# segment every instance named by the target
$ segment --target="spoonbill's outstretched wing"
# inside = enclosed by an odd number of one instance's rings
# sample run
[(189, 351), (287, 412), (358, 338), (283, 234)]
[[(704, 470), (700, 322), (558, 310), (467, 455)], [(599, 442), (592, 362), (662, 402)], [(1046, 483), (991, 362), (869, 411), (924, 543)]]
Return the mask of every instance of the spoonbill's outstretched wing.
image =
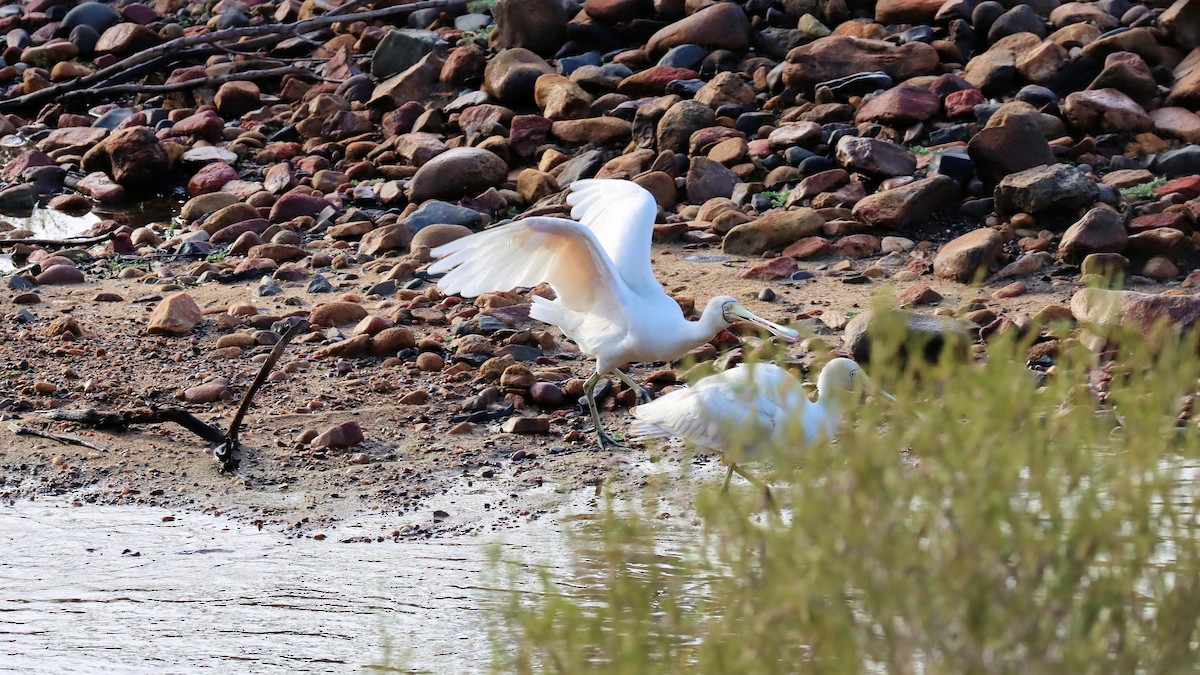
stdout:
[(751, 366), (744, 365), (704, 378), (692, 387), (674, 391), (651, 402), (633, 409), (632, 414), (637, 420), (630, 429), (630, 435), (644, 440), (677, 437), (697, 447), (719, 451), (742, 449), (749, 451), (759, 444), (769, 441), (787, 422), (789, 415), (800, 411), (788, 409), (797, 403), (796, 394), (802, 395), (802, 386), (785, 370), (775, 365), (762, 363)]
[(651, 243), (658, 206), (652, 194), (633, 181), (610, 179), (587, 179), (572, 182), (567, 200), (572, 207), (571, 216), (591, 230), (610, 258), (627, 285), (636, 293), (660, 291), (661, 287), (651, 268)]
[(519, 287), (532, 287), (544, 282), (549, 284), (557, 295), (557, 303), (575, 312), (608, 317), (620, 316), (630, 305), (630, 290), (592, 231), (579, 223), (566, 219), (550, 217), (531, 217), (455, 240), (432, 250), (432, 256), (440, 258), (429, 267), (430, 273), (446, 273), (437, 284), (442, 291), (470, 297), (491, 291), (504, 291)]

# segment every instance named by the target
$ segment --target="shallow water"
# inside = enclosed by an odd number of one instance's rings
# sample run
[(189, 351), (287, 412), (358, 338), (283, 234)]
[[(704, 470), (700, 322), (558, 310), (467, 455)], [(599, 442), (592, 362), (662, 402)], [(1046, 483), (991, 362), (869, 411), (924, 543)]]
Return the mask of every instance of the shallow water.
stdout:
[[(9, 215), (0, 213), (0, 221), (6, 222), (17, 229), (31, 230), (34, 238), (55, 239), (62, 239), (81, 236), (101, 220), (100, 216), (90, 213), (79, 216), (73, 216), (48, 208), (37, 208), (31, 214), (19, 215)], [(6, 254), (0, 254), (0, 274), (10, 271), (15, 268), (11, 257)]]
[(554, 555), (565, 555), (563, 525), (549, 517), (497, 534), (418, 542), (355, 544), (295, 539), (207, 515), (145, 507), (73, 506), (62, 500), (38, 500), (0, 509), (0, 670), (24, 672), (90, 672), (114, 668), (123, 673), (144, 672), (345, 672), (374, 666), (433, 672), (478, 672), (486, 670), (490, 651), (484, 607), (508, 594), (488, 589), (488, 545), (498, 540), (518, 555), (524, 552), (555, 565)]

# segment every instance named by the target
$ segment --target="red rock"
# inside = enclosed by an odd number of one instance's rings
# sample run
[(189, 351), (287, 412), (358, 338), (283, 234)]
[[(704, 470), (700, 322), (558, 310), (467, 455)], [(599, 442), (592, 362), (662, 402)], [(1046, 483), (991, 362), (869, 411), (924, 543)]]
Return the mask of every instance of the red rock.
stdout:
[(332, 204), (322, 197), (300, 193), (292, 193), (282, 196), (272, 207), (269, 218), (272, 222), (279, 223), (286, 222), (300, 216), (316, 216)]
[(799, 268), (797, 262), (794, 258), (786, 257), (778, 257), (759, 264), (738, 274), (740, 279), (751, 279), (766, 280), (784, 278), (789, 276)]
[(1116, 132), (1143, 131), (1152, 128), (1153, 122), (1143, 108), (1125, 94), (1115, 89), (1099, 89), (1076, 92), (1068, 95), (1063, 103), (1064, 118), (1073, 126), (1086, 131), (1103, 132)]
[(202, 320), (202, 312), (200, 308), (190, 295), (181, 292), (170, 296), (161, 301), (150, 316), (147, 328), (149, 333), (164, 334), (187, 334)]
[(219, 191), (225, 184), (238, 178), (238, 173), (234, 168), (222, 162), (215, 162), (202, 166), (188, 182), (188, 194), (193, 196)]
[(95, 47), (95, 53), (100, 54), (118, 54), (123, 55), (151, 48), (157, 45), (162, 41), (157, 32), (139, 24), (126, 22), (114, 25), (107, 29), (101, 36)]
[(313, 356), (318, 359), (333, 358), (356, 358), (366, 356), (370, 349), (370, 337), (366, 335), (357, 335), (345, 340), (332, 343), (314, 352)]
[(960, 236), (945, 244), (935, 257), (933, 268), (935, 275), (941, 278), (950, 279), (964, 283), (972, 282), (985, 275), (999, 253), (1002, 245), (1002, 239), (997, 232), (989, 228), (981, 228)]
[(329, 428), (313, 439), (310, 445), (315, 448), (324, 448), (337, 449), (348, 448), (363, 442), (365, 438), (360, 426), (356, 421), (351, 420)]
[(914, 221), (926, 216), (957, 198), (959, 193), (958, 184), (946, 175), (935, 175), (914, 181), (902, 186), (867, 196), (856, 203), (853, 208), (853, 214), (860, 222), (877, 227), (883, 227), (895, 230), (902, 230)]
[(862, 106), (856, 116), (856, 123), (875, 122), (889, 125), (906, 126), (914, 122), (925, 121), (939, 114), (941, 110), (941, 101), (938, 96), (924, 89), (907, 86), (898, 86), (872, 98)]
[(834, 253), (839, 256), (853, 258), (866, 257), (878, 253), (880, 249), (880, 239), (872, 234), (859, 233), (845, 236), (837, 240), (831, 247)]
[(194, 404), (207, 403), (230, 399), (229, 382), (228, 378), (217, 378), (212, 381), (197, 385), (184, 391), (182, 397), (185, 402)]
[(367, 316), (367, 311), (363, 306), (356, 303), (343, 301), (336, 301), (320, 305), (311, 311), (309, 318), (311, 324), (327, 327), (340, 326), (358, 322)]
[(1128, 226), (1130, 232), (1140, 232), (1162, 227), (1168, 227), (1184, 231), (1188, 231), (1192, 229), (1191, 223), (1185, 214), (1180, 212), (1161, 212), (1161, 213), (1141, 215), (1133, 219)]
[(906, 288), (897, 295), (897, 299), (902, 306), (935, 304), (943, 299), (943, 296), (935, 291), (926, 284), (915, 284)]
[(225, 122), (212, 110), (205, 110), (196, 113), (177, 122), (164, 133), (170, 136), (199, 136), (212, 139), (220, 139)]
[(515, 115), (510, 122), (509, 145), (512, 150), (522, 157), (531, 156), (536, 148), (543, 143), (552, 126), (551, 121), (539, 115)]
[(879, 0), (875, 5), (875, 21), (881, 24), (931, 24), (943, 4), (942, 0)]
[(267, 243), (252, 247), (247, 254), (249, 258), (264, 258), (280, 262), (293, 261), (303, 259), (307, 254), (304, 250), (297, 246), (284, 244), (272, 243)]
[(827, 252), (829, 243), (824, 237), (816, 236), (811, 236), (800, 239), (788, 246), (782, 251), (781, 256), (802, 260), (818, 256)]
[(586, 14), (595, 20), (608, 23), (619, 23), (646, 16), (652, 13), (654, 9), (653, 3), (649, 0), (585, 0), (583, 9)]
[(978, 89), (967, 89), (954, 92), (946, 96), (945, 103), (946, 114), (948, 118), (969, 117), (974, 116), (974, 107), (985, 102), (983, 94)]
[(407, 224), (399, 223), (384, 226), (374, 229), (363, 236), (360, 242), (359, 252), (369, 255), (377, 255), (389, 251), (402, 251), (407, 250), (413, 238), (413, 233)]
[(938, 70), (941, 60), (936, 50), (930, 45), (918, 42), (895, 45), (884, 41), (837, 35), (820, 38), (811, 43), (794, 48), (788, 53), (783, 72), (784, 85), (791, 89), (802, 91), (820, 82), (863, 72), (878, 70), (885, 72), (896, 81), (901, 81), (920, 75), (931, 74)]
[(40, 149), (48, 152), (64, 148), (79, 148), (88, 149), (97, 144), (109, 133), (106, 129), (91, 127), (68, 127), (53, 130), (37, 144)]
[(631, 96), (652, 96), (664, 94), (667, 86), (671, 81), (693, 79), (699, 77), (699, 73), (690, 69), (655, 65), (622, 80), (618, 88), (618, 92)]
[(1159, 197), (1173, 193), (1178, 193), (1188, 200), (1200, 197), (1200, 175), (1192, 175), (1171, 180), (1153, 191)]
[(994, 292), (991, 296), (996, 299), (1004, 299), (1016, 297), (1023, 295), (1028, 291), (1028, 287), (1026, 283), (1022, 281), (1015, 281)]
[(39, 285), (57, 285), (83, 283), (85, 279), (84, 273), (73, 266), (65, 265), (55, 265), (44, 269), (35, 279)]
[(124, 197), (125, 191), (123, 187), (115, 183), (103, 172), (93, 172), (78, 181), (75, 188), (100, 202), (108, 203), (121, 201)]
[(261, 106), (260, 98), (261, 94), (259, 87), (255, 83), (248, 81), (233, 81), (224, 83), (218, 90), (214, 98), (214, 102), (219, 112), (223, 115), (231, 117), (239, 117), (243, 114)]

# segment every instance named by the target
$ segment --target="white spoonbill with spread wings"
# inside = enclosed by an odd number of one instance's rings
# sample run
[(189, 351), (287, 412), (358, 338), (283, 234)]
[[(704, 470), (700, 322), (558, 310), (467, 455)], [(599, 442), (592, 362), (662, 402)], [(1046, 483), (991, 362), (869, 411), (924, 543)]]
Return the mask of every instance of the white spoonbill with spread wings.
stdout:
[(534, 296), (530, 317), (559, 327), (587, 355), (597, 358), (596, 370), (585, 382), (584, 393), (601, 448), (617, 442), (602, 430), (593, 391), (603, 375), (611, 373), (637, 391), (640, 400), (650, 401), (650, 394), (619, 369), (626, 363), (676, 360), (737, 320), (747, 320), (791, 342), (798, 338), (797, 332), (753, 314), (730, 295), (711, 298), (697, 322), (688, 321), (677, 303), (663, 291), (651, 268), (651, 242), (657, 207), (652, 195), (634, 182), (620, 180), (592, 179), (573, 182), (568, 200), (574, 220), (552, 217), (531, 217), (468, 236), (434, 249), (431, 254), (439, 259), (429, 268), (430, 273), (445, 273), (437, 285), (442, 292), (470, 297), (484, 293), (548, 283), (558, 297), (554, 301)]
[(636, 421), (630, 431), (631, 436), (642, 440), (679, 438), (698, 449), (722, 453), (729, 467), (725, 480), (726, 489), (734, 471), (760, 487), (766, 487), (735, 464), (738, 458), (751, 458), (765, 446), (803, 438), (804, 444), (812, 444), (822, 437), (833, 438), (841, 421), (849, 393), (875, 392), (893, 401), (890, 395), (878, 390), (856, 362), (845, 358), (834, 358), (822, 369), (817, 383), (818, 401), (810, 402), (801, 382), (783, 368), (770, 363), (745, 364), (701, 379), (694, 386), (673, 391), (632, 411)]

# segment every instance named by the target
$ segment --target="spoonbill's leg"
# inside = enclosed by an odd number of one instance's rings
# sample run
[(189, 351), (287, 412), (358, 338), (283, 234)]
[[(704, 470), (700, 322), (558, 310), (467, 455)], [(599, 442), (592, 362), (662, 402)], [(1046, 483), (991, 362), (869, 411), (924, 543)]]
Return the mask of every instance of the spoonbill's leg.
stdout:
[(762, 490), (767, 506), (777, 514), (778, 510), (775, 506), (772, 494), (768, 485), (762, 481), (754, 477), (735, 463), (730, 462), (730, 470), (726, 478), (726, 487), (728, 486), (729, 478), (729, 474), (735, 472), (756, 487)]
[(600, 372), (596, 371), (584, 382), (584, 392), (593, 424), (598, 437), (599, 449), (604, 450), (607, 444), (613, 447), (622, 447), (621, 443), (603, 431), (594, 394), (594, 391), (600, 379)]
[(649, 403), (652, 399), (652, 394), (646, 389), (638, 384), (628, 375), (619, 369), (613, 371), (620, 380), (636, 392), (638, 400), (642, 403)]
[(722, 493), (727, 493), (729, 486), (734, 470), (734, 464), (730, 463), (724, 480), (722, 489)]

